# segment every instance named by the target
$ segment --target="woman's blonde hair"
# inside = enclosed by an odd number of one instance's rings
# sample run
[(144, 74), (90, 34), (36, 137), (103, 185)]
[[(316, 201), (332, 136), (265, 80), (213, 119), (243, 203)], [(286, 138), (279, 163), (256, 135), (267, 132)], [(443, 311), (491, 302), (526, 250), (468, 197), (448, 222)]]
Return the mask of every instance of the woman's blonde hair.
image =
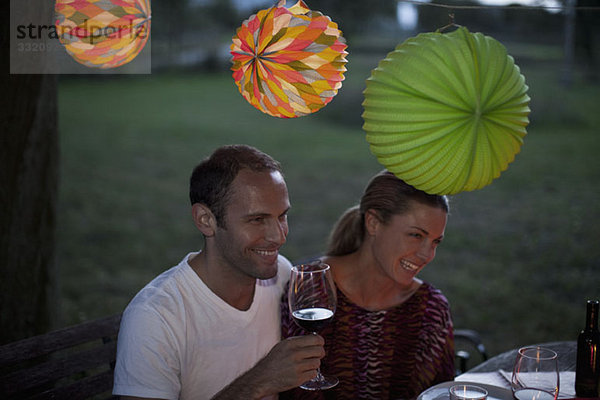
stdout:
[(327, 250), (327, 256), (339, 256), (352, 253), (359, 249), (364, 239), (365, 232), (364, 223), (365, 213), (369, 210), (373, 210), (382, 223), (387, 224), (393, 215), (401, 215), (409, 211), (413, 201), (439, 208), (447, 212), (449, 211), (448, 199), (444, 196), (438, 195), (432, 195), (417, 189), (398, 178), (391, 172), (384, 170), (372, 178), (366, 188), (359, 204), (346, 210), (336, 223), (330, 234)]

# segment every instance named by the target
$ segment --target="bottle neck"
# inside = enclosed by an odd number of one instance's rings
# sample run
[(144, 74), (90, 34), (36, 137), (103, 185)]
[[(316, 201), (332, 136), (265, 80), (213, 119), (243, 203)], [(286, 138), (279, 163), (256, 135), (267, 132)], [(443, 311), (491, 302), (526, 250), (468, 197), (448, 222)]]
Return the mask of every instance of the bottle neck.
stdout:
[(598, 319), (599, 301), (590, 301), (587, 302), (586, 325), (586, 330), (593, 331), (598, 330)]

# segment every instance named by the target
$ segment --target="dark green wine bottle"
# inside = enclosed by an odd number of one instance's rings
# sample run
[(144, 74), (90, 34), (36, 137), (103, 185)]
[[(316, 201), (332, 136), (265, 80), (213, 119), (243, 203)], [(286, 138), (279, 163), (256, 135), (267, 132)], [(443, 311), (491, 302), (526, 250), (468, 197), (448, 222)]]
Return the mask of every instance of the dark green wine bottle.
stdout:
[(578, 335), (577, 348), (576, 375), (575, 384), (576, 395), (579, 397), (600, 397), (600, 353), (600, 332), (598, 329), (598, 322), (599, 300), (590, 300), (587, 302), (586, 323), (585, 329)]

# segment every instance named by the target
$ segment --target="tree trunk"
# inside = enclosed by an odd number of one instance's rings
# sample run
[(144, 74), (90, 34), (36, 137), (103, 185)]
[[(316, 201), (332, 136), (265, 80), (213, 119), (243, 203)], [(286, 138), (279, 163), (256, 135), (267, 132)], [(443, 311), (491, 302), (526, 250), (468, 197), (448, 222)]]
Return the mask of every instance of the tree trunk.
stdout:
[[(55, 244), (56, 206), (58, 183), (57, 83), (54, 75), (9, 75), (10, 3), (3, 1), (1, 49), (2, 79), (0, 83), (3, 92), (0, 101), (0, 324), (0, 344), (45, 332), (50, 328), (55, 309)], [(47, 2), (48, 6), (41, 12), (53, 13), (53, 2)], [(31, 12), (39, 13), (40, 9), (32, 8)]]

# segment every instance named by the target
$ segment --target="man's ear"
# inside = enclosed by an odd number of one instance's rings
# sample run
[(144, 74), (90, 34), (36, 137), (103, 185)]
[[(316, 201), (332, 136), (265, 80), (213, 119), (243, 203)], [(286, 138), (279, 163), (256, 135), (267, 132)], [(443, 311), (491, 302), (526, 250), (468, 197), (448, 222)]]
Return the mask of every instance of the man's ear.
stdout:
[(214, 235), (217, 226), (215, 217), (209, 208), (203, 204), (199, 203), (195, 203), (192, 207), (192, 214), (193, 220), (197, 228), (202, 232), (205, 237), (210, 237)]
[(373, 235), (375, 234), (378, 227), (381, 223), (381, 221), (378, 214), (375, 210), (371, 209), (370, 209), (366, 211), (364, 221), (365, 225), (365, 229), (368, 234)]

